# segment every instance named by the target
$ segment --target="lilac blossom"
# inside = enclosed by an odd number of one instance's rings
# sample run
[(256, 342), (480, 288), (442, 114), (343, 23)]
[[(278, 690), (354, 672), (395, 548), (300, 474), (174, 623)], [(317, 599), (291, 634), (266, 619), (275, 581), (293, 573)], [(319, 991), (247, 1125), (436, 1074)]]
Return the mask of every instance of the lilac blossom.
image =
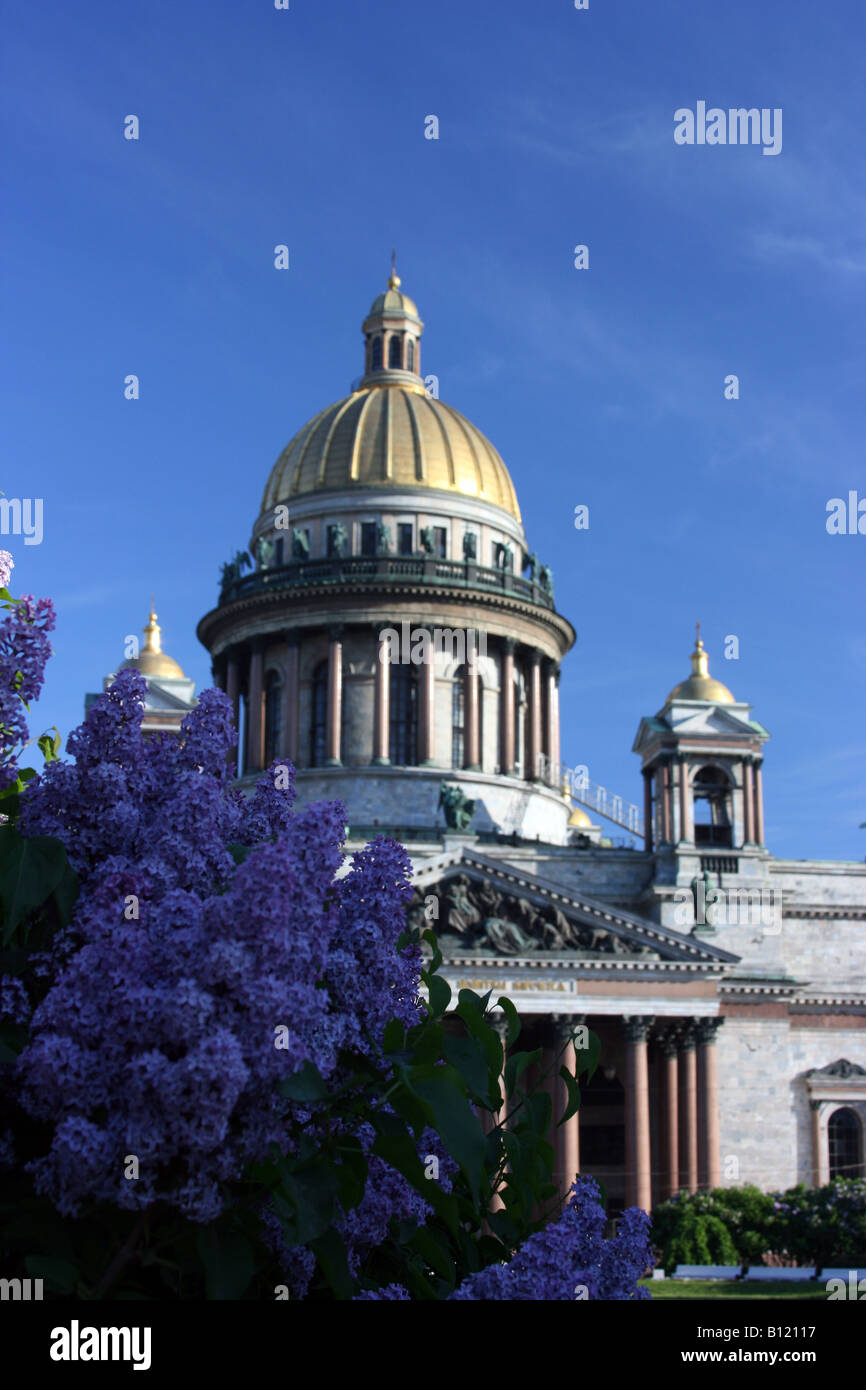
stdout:
[(14, 561), (10, 552), (4, 549), (0, 549), (0, 588), (8, 588), (11, 576), (11, 572), (14, 567)]
[[(45, 667), (52, 650), (47, 634), (55, 627), (56, 617), (53, 605), (49, 599), (35, 600), (32, 595), (23, 595), (20, 600), (7, 606), (0, 628), (0, 789), (16, 779), (18, 774), (15, 746), (26, 743), (30, 736), (26, 716), (26, 706), (38, 698), (42, 688)], [(9, 552), (0, 552), (1, 557)]]

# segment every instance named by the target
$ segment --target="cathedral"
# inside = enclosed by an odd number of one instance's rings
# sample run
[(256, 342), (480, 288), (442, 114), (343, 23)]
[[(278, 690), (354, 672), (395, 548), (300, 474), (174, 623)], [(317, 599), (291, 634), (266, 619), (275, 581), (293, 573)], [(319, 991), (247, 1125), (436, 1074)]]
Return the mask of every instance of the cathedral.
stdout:
[[(439, 399), (435, 379), (422, 375), (422, 319), (394, 271), (363, 321), (363, 373), (350, 392), (303, 423), (270, 470), (248, 547), (223, 567), (218, 604), (199, 621), (198, 636), (210, 654), (214, 680), (232, 699), (239, 731), (238, 785), (248, 787), (275, 758), (295, 764), (299, 800), (340, 798), (347, 808), (349, 853), (379, 833), (399, 838), (413, 858), (416, 916), (436, 926), (451, 987), (509, 996), (521, 1015), (525, 1037), (548, 1057), (574, 1046), (575, 1030), (585, 1024), (602, 1039), (601, 1065), (584, 1091), (579, 1114), (555, 1131), (556, 1175), (564, 1189), (583, 1168), (605, 1182), (612, 1207), (650, 1206), (681, 1189), (751, 1182), (768, 1189), (866, 1173), (866, 864), (776, 859), (764, 843), (763, 761), (769, 735), (745, 701), (712, 676), (699, 633), (686, 671), (652, 714), (635, 713), (643, 796), (629, 808), (561, 765), (559, 675), (576, 633), (556, 605), (552, 572), (528, 547), (515, 485), (498, 450), (465, 416)], [(156, 705), (192, 700), (152, 651)], [(613, 843), (590, 811), (636, 837)]]

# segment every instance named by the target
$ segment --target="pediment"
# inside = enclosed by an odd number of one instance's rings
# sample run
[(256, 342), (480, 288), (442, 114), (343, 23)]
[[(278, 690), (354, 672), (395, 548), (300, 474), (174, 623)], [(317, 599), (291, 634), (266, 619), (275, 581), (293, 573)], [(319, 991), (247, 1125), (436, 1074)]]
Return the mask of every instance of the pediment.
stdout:
[(679, 736), (713, 735), (732, 736), (742, 738), (744, 734), (753, 736), (753, 731), (746, 715), (738, 715), (723, 706), (681, 707), (672, 709), (669, 720), (672, 730)]
[(461, 846), (417, 864), (414, 879), (415, 894), (409, 909), (410, 921), (420, 927), (434, 927), (444, 956), (450, 959), (492, 954), (504, 957), (583, 958), (597, 962), (683, 961), (710, 966), (738, 962), (737, 956), (602, 901), (564, 891), (562, 885), (514, 868), (506, 862), (486, 856), (469, 846)]

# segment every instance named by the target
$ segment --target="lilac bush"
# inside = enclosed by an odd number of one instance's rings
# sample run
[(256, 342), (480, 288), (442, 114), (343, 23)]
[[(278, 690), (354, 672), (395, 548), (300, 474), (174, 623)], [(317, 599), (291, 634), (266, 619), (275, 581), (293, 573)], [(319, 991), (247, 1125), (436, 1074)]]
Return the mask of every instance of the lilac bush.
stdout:
[[(30, 736), (26, 714), (29, 703), (38, 698), (42, 688), (45, 668), (51, 649), (48, 634), (55, 627), (56, 617), (53, 605), (49, 599), (36, 600), (32, 595), (24, 595), (18, 600), (8, 600), (5, 605), (6, 610), (0, 628), (0, 789), (14, 783), (19, 774), (17, 745), (26, 744)], [(0, 580), (5, 575), (7, 581), (11, 558), (8, 551), (0, 551)], [(5, 592), (5, 581), (0, 586)]]

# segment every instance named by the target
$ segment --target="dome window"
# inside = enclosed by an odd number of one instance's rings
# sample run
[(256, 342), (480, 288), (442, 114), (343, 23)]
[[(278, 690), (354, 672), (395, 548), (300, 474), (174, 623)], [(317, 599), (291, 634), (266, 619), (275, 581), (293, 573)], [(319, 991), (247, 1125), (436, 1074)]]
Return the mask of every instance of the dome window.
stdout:
[(373, 339), (371, 355), (371, 371), (376, 371), (381, 369), (383, 364), (383, 354), (382, 339), (380, 335)]
[(271, 670), (267, 676), (265, 686), (265, 764), (269, 765), (279, 757), (282, 702), (282, 690), (280, 678), (276, 671)]
[(415, 345), (414, 340), (410, 338), (407, 345), (407, 370), (414, 373), (415, 367)]
[(402, 339), (399, 334), (395, 334), (390, 337), (389, 348), (388, 363), (389, 369), (398, 369), (402, 368)]
[(418, 762), (418, 691), (417, 668), (406, 664), (391, 664), (389, 676), (389, 759), (393, 766), (416, 766)]

